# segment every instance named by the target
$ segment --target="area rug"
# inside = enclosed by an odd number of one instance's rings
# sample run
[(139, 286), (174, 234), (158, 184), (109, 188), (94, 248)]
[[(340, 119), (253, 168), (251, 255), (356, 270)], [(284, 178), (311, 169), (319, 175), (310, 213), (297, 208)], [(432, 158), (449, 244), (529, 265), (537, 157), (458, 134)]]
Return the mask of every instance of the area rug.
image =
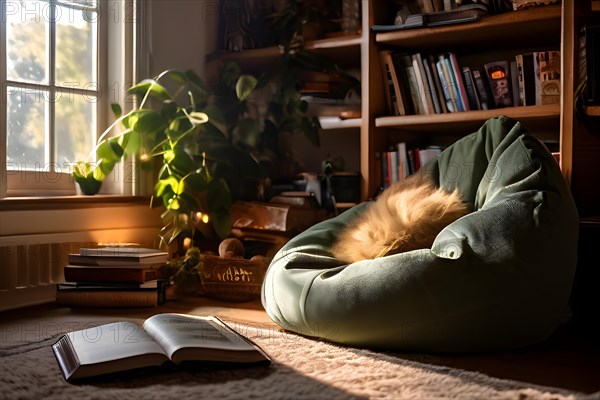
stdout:
[(268, 367), (255, 367), (236, 369), (207, 369), (190, 371), (168, 370), (147, 370), (96, 379), (82, 384), (71, 384), (64, 381), (50, 347), (59, 336), (59, 332), (54, 332), (46, 337), (17, 344), (3, 343), (0, 353), (0, 398), (13, 399), (126, 399), (267, 399), (510, 399), (527, 400), (600, 399), (600, 394), (589, 395), (514, 381), (498, 379), (479, 373), (407, 360), (398, 355), (343, 347), (270, 328), (232, 323), (232, 327), (257, 343), (273, 358), (273, 364)]

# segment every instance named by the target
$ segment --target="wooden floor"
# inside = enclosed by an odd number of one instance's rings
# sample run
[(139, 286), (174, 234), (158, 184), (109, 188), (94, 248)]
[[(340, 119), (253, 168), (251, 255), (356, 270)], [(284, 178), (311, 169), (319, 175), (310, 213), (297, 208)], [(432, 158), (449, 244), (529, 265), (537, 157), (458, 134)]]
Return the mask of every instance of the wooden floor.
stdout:
[[(524, 350), (504, 353), (469, 355), (398, 354), (399, 357), (416, 361), (481, 372), (494, 377), (591, 393), (600, 391), (600, 339), (598, 335), (572, 324), (561, 329), (546, 342)], [(36, 336), (46, 335), (57, 329), (57, 324), (75, 323), (89, 327), (125, 318), (144, 319), (158, 312), (174, 312), (201, 315), (216, 315), (228, 322), (257, 325), (264, 328), (281, 329), (269, 319), (259, 302), (241, 303), (230, 303), (194, 296), (174, 299), (159, 307), (146, 309), (84, 309), (71, 309), (50, 304), (0, 313), (0, 327), (2, 334), (2, 347), (20, 339), (34, 340)]]

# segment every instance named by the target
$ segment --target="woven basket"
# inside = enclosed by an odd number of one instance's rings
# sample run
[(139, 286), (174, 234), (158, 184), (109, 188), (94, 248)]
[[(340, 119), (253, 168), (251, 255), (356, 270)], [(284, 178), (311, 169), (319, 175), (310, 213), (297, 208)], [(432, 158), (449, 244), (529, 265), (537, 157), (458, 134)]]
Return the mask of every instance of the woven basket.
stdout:
[(255, 300), (260, 298), (263, 280), (270, 260), (265, 258), (250, 260), (239, 257), (226, 258), (212, 255), (202, 255), (202, 267), (199, 273), (202, 288), (205, 294), (212, 297), (230, 301), (238, 301), (238, 302)]

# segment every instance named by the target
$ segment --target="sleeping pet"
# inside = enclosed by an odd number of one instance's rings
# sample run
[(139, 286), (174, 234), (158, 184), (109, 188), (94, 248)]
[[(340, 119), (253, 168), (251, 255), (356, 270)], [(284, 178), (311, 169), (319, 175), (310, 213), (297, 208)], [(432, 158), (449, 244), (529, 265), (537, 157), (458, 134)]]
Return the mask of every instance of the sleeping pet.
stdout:
[(457, 190), (450, 193), (436, 186), (429, 178), (417, 173), (404, 180), (389, 187), (359, 216), (343, 229), (333, 246), (332, 251), (335, 257), (349, 263), (365, 259), (370, 259), (412, 250), (431, 247), (436, 236), (447, 225), (469, 212), (468, 206), (461, 199)]

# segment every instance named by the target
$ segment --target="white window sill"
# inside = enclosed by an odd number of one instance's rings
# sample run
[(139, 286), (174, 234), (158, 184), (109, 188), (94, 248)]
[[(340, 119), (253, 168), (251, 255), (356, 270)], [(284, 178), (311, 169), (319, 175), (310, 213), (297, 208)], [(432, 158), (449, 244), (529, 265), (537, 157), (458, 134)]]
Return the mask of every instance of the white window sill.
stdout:
[(143, 204), (150, 205), (150, 198), (146, 196), (108, 195), (99, 195), (89, 196), (78, 195), (62, 196), (34, 197), (11, 197), (0, 199), (0, 211), (46, 210), (74, 209), (95, 207), (94, 208), (128, 204), (136, 205)]

